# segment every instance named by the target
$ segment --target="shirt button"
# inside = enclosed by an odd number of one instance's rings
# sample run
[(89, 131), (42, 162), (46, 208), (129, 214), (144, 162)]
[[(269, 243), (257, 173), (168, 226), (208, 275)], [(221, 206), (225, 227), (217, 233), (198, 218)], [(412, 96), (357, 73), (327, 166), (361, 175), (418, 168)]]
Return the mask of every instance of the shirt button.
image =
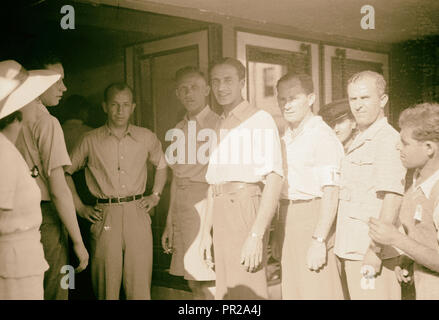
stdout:
[(125, 171), (123, 170), (121, 170), (121, 174), (125, 174)]
[(125, 188), (125, 185), (122, 185), (122, 188)]
[(121, 156), (120, 159), (124, 159), (124, 156)]

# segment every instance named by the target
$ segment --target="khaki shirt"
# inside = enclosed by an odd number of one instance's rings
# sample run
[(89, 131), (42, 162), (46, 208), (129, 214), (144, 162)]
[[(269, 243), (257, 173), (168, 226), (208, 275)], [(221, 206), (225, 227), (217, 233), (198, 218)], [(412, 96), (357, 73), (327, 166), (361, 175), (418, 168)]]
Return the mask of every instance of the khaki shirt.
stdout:
[[(177, 124), (175, 129), (181, 130), (183, 134), (184, 140), (179, 141), (185, 145), (180, 150), (185, 150), (185, 155), (183, 163), (180, 163), (168, 164), (172, 170), (175, 177), (180, 178), (188, 178), (192, 181), (197, 182), (206, 182), (205, 177), (207, 169), (207, 163), (200, 163), (196, 156), (201, 147), (207, 142), (201, 141), (197, 138), (199, 132), (204, 129), (210, 129), (214, 130), (217, 126), (219, 122), (219, 116), (207, 106), (197, 115), (196, 115), (194, 119), (189, 119), (187, 115)], [(189, 155), (190, 151), (194, 154)]]
[(71, 154), (72, 165), (66, 169), (67, 174), (72, 174), (80, 169), (85, 168), (86, 183), (91, 193), (97, 198), (125, 197), (145, 193), (147, 177), (147, 163), (148, 159), (158, 169), (166, 168), (166, 164), (161, 144), (156, 135), (146, 128), (135, 126), (130, 124), (124, 136), (120, 139), (111, 132), (110, 128), (106, 125), (88, 132), (84, 135), (82, 140), (75, 146)]
[[(383, 200), (381, 192), (390, 192), (400, 194), (404, 193), (404, 181), (406, 170), (402, 165), (397, 148), (400, 137), (397, 131), (389, 125), (386, 117), (378, 120), (363, 132), (358, 135), (349, 147), (341, 166), (340, 197), (336, 229), (335, 254), (341, 258), (361, 261), (369, 246), (370, 242), (368, 223), (370, 217), (379, 218)], [(400, 255), (393, 247), (388, 246), (383, 249), (381, 255), (383, 259)]]
[(57, 168), (69, 166), (71, 162), (67, 151), (61, 126), (58, 120), (50, 114), (44, 105), (37, 101), (33, 101), (34, 106), (26, 114), (26, 119), (24, 119), (22, 129), (16, 141), (16, 146), (22, 155), (30, 169), (37, 167), (39, 174), (35, 179), (41, 191), (41, 200), (50, 201), (51, 199), (49, 189), (49, 177), (52, 171)]
[(305, 122), (300, 131), (295, 134), (289, 127), (282, 138), (284, 149), (284, 172), (287, 178), (284, 183), (283, 189), (281, 195), (282, 199), (299, 200), (309, 200), (314, 198), (323, 197), (323, 186), (338, 186), (341, 161), (344, 155), (343, 147), (331, 128), (325, 123), (320, 116), (313, 116)]

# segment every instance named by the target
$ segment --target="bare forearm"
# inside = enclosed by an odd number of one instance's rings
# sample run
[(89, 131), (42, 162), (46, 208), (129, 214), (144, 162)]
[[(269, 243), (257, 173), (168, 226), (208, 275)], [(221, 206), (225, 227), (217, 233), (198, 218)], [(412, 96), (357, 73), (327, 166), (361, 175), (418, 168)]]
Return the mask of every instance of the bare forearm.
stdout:
[(417, 263), (424, 266), (433, 271), (439, 272), (439, 252), (426, 246), (407, 236), (401, 233), (395, 242), (394, 246), (402, 250), (408, 255)]
[(213, 195), (212, 188), (213, 187), (209, 186), (207, 194), (206, 213), (202, 221), (201, 226), (202, 234), (210, 234), (213, 224)]
[(78, 211), (84, 206), (84, 205), (77, 192), (76, 187), (72, 178), (69, 174), (65, 174), (65, 178), (68, 186), (71, 192), (73, 199), (74, 204), (77, 212)]
[(60, 218), (62, 222), (66, 228), (74, 244), (82, 243), (82, 240), (79, 228), (74, 205), (73, 200), (72, 194), (65, 180), (64, 173), (62, 168), (58, 168), (54, 170), (49, 178), (49, 188), (52, 200), (55, 206)]
[(323, 189), (323, 195), (321, 201), (319, 217), (317, 224), (314, 231), (314, 236), (319, 237), (326, 239), (330, 231), (335, 219), (337, 213), (339, 190), (339, 188), (335, 186), (325, 186)]
[(166, 183), (167, 177), (167, 168), (162, 168), (164, 169), (157, 169), (155, 175), (153, 188), (153, 192), (157, 192), (161, 194), (164, 187)]
[(266, 179), (266, 184), (262, 194), (260, 204), (256, 218), (252, 228), (251, 232), (262, 236), (265, 232), (270, 224), (273, 218), (276, 208), (278, 204), (280, 194), (282, 187), (282, 177), (275, 173), (270, 173)]
[[(391, 224), (395, 224), (399, 216), (399, 212), (402, 200), (402, 196), (394, 193), (386, 193), (383, 200), (379, 218), (380, 221)], [(373, 247), (377, 245), (374, 241), (371, 241), (371, 246)], [(383, 246), (379, 245), (381, 247)]]

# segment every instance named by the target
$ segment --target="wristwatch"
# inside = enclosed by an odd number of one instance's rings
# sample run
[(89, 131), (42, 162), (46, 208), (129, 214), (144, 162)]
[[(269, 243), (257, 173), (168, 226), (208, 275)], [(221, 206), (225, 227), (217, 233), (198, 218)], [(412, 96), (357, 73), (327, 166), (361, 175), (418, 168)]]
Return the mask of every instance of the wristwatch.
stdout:
[(154, 191), (156, 192), (151, 193), (156, 196), (160, 199), (161, 195), (160, 192)]
[(316, 241), (321, 243), (325, 243), (325, 239), (322, 237), (320, 237), (312, 236), (312, 239), (316, 240)]

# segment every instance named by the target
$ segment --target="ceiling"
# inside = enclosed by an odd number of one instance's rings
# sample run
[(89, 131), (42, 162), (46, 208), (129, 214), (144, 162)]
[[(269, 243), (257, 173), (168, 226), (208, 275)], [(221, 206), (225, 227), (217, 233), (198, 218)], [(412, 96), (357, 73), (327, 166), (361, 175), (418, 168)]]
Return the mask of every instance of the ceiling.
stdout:
[[(124, 2), (129, 4), (142, 3), (154, 3), (196, 10), (204, 14), (209, 13), (229, 17), (241, 18), (255, 22), (275, 24), (291, 27), (296, 29), (318, 33), (386, 43), (394, 43), (426, 36), (439, 34), (439, 0), (433, 0), (124, 0), (111, 1), (101, 0), (92, 0), (92, 2), (114, 2), (121, 6)], [(367, 4), (373, 6), (375, 11), (375, 30), (363, 30), (360, 26), (360, 21), (364, 14), (361, 14), (361, 7)]]

